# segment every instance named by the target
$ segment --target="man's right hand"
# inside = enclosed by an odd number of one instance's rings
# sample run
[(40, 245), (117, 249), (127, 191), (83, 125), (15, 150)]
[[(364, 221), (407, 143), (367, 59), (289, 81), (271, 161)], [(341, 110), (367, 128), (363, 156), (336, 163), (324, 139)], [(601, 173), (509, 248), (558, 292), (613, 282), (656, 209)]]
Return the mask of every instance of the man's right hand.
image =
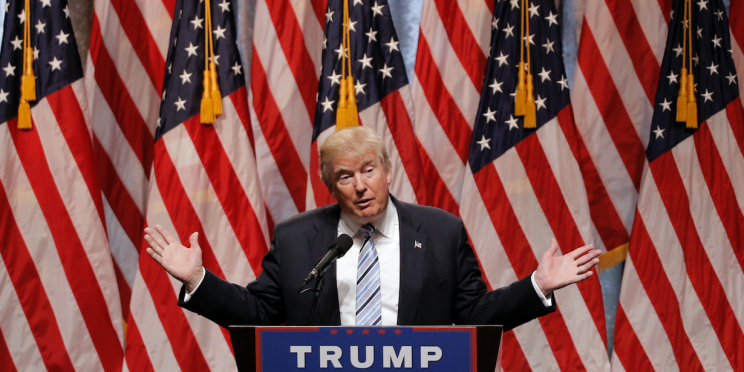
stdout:
[(155, 224), (155, 231), (149, 227), (145, 228), (145, 240), (148, 244), (147, 253), (172, 276), (184, 284), (187, 293), (191, 293), (201, 280), (204, 274), (204, 269), (202, 265), (202, 251), (198, 243), (198, 233), (193, 233), (190, 237), (191, 248), (187, 248), (174, 239), (163, 227)]

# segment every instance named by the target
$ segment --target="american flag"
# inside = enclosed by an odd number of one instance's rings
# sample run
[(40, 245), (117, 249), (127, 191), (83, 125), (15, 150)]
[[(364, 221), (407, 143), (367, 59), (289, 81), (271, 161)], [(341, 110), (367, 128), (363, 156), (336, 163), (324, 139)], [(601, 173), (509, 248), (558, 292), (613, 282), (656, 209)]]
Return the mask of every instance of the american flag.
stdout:
[[(165, 69), (160, 111), (156, 132), (146, 220), (148, 226), (161, 225), (187, 245), (192, 233), (197, 232), (205, 267), (230, 282), (246, 285), (258, 275), (262, 258), (268, 250), (268, 229), (255, 161), (254, 144), (247, 105), (247, 92), (241, 60), (237, 49), (233, 2), (226, 0), (197, 2), (180, 0), (176, 3)], [(182, 284), (171, 277), (147, 255), (142, 254), (133, 285), (127, 336), (126, 361), (129, 370), (223, 370), (236, 368), (227, 331), (208, 320), (178, 307), (176, 299)], [(206, 47), (204, 33), (211, 33), (214, 41), (214, 60), (216, 64), (224, 114), (218, 116), (213, 125), (200, 124), (200, 105), (202, 97)], [(211, 29), (205, 11), (207, 5), (211, 5)]]
[[(7, 2), (0, 61), (4, 70), (0, 75), (0, 209), (0, 364), (5, 370), (90, 370), (119, 371), (122, 367), (124, 331), (122, 313), (104, 219), (104, 207), (96, 173), (95, 157), (81, 64), (66, 0), (30, 1), (30, 9), (26, 9), (23, 1)], [(34, 69), (36, 100), (31, 101), (31, 129), (18, 129), (18, 118), (22, 76), (24, 72), (24, 54), (26, 47)]]
[(622, 261), (626, 255), (645, 161), (644, 153), (648, 137), (658, 76), (664, 49), (671, 7), (671, 0), (641, 1), (602, 0), (585, 2), (578, 53), (571, 95), (576, 123), (583, 146), (581, 161), (585, 184), (589, 198), (591, 214), (600, 238), (595, 243), (604, 245), (610, 253), (602, 257), (600, 271)]
[[(572, 115), (568, 85), (563, 64), (560, 31), (553, 2), (549, 0), (524, 2), (514, 1), (496, 2), (492, 20), (492, 41), (478, 109), (476, 114), (463, 187), (460, 211), (491, 286), (499, 287), (531, 274), (552, 238), (556, 239), (564, 252), (594, 242), (596, 234), (589, 213), (588, 199), (583, 185), (580, 164), (580, 145)], [(609, 370), (610, 364), (606, 349), (606, 331), (602, 295), (597, 275), (586, 281), (557, 291), (558, 311), (515, 329), (513, 337), (506, 338), (505, 351), (511, 356), (504, 366), (506, 370), (541, 370), (547, 368), (563, 370)], [(524, 118), (515, 115), (514, 106), (522, 41), (531, 53), (529, 68), (534, 76), (537, 129), (525, 129)], [(526, 13), (530, 23), (523, 40), (521, 36), (521, 11)]]
[(92, 19), (90, 45), (85, 74), (88, 107), (90, 111), (98, 177), (103, 194), (103, 202), (110, 245), (113, 256), (125, 320), (128, 316), (131, 288), (135, 279), (147, 203), (147, 195), (153, 155), (154, 137), (157, 121), (169, 41), (169, 29), (175, 1), (95, 0)]
[(687, 49), (683, 48), (685, 28), (685, 1), (675, 1), (663, 61), (661, 65), (646, 153), (647, 163), (641, 186), (621, 290), (619, 311), (616, 325), (613, 370), (744, 370), (744, 271), (744, 217), (741, 213), (744, 209), (744, 123), (742, 105), (739, 99), (739, 81), (732, 56), (729, 26), (723, 2), (719, 0), (691, 1), (691, 21), (692, 62), (686, 63), (695, 76), (698, 129), (687, 129), (685, 123), (676, 123), (677, 95), (680, 88), (680, 71)]
[[(730, 16), (730, 28), (732, 39), (731, 45), (732, 55), (733, 58), (738, 71), (744, 71), (744, 6), (741, 1), (735, 1), (730, 4), (729, 12)], [(744, 99), (744, 85), (739, 85), (740, 99)]]
[(308, 204), (320, 206), (334, 202), (324, 184), (320, 181), (317, 149), (327, 137), (336, 130), (336, 113), (339, 101), (339, 92), (344, 52), (351, 61), (351, 70), (355, 83), (355, 95), (357, 99), (360, 124), (372, 128), (384, 141), (392, 164), (393, 178), (391, 193), (403, 201), (426, 204), (426, 188), (420, 160), (415, 143), (413, 128), (413, 105), (398, 38), (393, 23), (388, 2), (384, 0), (357, 0), (348, 2), (350, 46), (350, 52), (342, 47), (344, 1), (331, 1), (327, 6), (321, 77), (319, 82), (311, 151), (310, 178), (314, 200), (308, 200)]

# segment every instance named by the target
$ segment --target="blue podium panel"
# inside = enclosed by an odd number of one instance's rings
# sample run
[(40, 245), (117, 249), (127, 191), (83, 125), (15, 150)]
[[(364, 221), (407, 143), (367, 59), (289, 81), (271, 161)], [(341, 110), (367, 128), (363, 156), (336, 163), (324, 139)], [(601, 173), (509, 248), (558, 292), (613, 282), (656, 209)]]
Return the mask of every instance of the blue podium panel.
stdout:
[(477, 372), (477, 329), (473, 327), (278, 327), (255, 327), (256, 371), (268, 372), (350, 370), (379, 371), (403, 370), (408, 371)]

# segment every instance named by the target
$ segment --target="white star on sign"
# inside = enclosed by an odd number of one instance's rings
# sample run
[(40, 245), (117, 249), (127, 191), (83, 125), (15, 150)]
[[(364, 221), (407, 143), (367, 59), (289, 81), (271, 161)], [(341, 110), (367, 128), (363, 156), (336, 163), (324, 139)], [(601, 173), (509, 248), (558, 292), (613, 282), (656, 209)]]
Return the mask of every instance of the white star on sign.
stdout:
[(327, 47), (327, 38), (324, 36), (322, 48), (324, 51)]
[(679, 76), (678, 74), (674, 74), (673, 71), (670, 71), (670, 75), (666, 77), (669, 79), (669, 83), (670, 85), (673, 83), (678, 83), (677, 77)]
[(334, 101), (329, 101), (327, 97), (326, 96), (324, 102), (320, 102), (323, 107), (323, 112), (330, 110), (333, 112), (332, 104), (336, 102)]
[(190, 76), (191, 78), (192, 73), (187, 73), (187, 72), (184, 68), (183, 75), (182, 73), (179, 77), (181, 78), (182, 82), (182, 84), (185, 84), (186, 82), (191, 83)]
[(15, 76), (14, 70), (15, 72), (15, 66), (12, 66), (10, 62), (8, 62), (8, 66), (2, 69), (5, 71), (7, 78), (10, 74), (11, 75)]
[(371, 68), (373, 67), (371, 63), (372, 59), (372, 57), (367, 57), (365, 53), (362, 59), (358, 60), (358, 62), (362, 63), (362, 69), (365, 70), (363, 69), (367, 67)]
[(379, 5), (376, 0), (375, 4), (371, 9), (373, 12), (373, 18), (377, 15), (383, 16), (382, 10), (384, 6), (385, 5)]
[(701, 0), (696, 4), (699, 6), (699, 10), (706, 9), (707, 9), (707, 5), (708, 1), (702, 0)]
[(502, 83), (499, 83), (494, 77), (494, 79), (493, 83), (488, 87), (492, 88), (492, 94), (494, 94), (497, 92), (503, 92), (501, 86), (503, 85), (503, 81)]
[(39, 57), (39, 51), (40, 53), (39, 48), (38, 50), (36, 46), (34, 46), (33, 55), (34, 60), (37, 60)]
[(198, 28), (203, 28), (203, 24), (201, 23), (205, 20), (204, 19), (200, 19), (197, 14), (194, 20), (190, 21), (194, 26), (194, 30), (196, 30)]
[(221, 38), (225, 38), (225, 31), (228, 29), (224, 28), (224, 29), (219, 26), (221, 25), (218, 25), (218, 26), (213, 32), (215, 36), (215, 40), (219, 40)]
[(509, 36), (515, 37), (514, 36), (513, 32), (514, 26), (510, 26), (508, 22), (507, 25), (503, 30), (506, 34), (505, 39), (508, 39)]
[(4, 91), (3, 89), (0, 89), (0, 102), (8, 102), (7, 95), (8, 97), (9, 93)]
[(535, 6), (531, 1), (530, 3), (530, 7), (529, 5), (528, 10), (530, 14), (530, 18), (533, 16), (538, 16), (539, 18), (538, 8), (539, 10), (540, 5)]
[(37, 30), (37, 34), (44, 33), (45, 33), (45, 29), (46, 23), (42, 23), (41, 20), (38, 20), (38, 22), (35, 26), (36, 30)]
[(491, 149), (489, 143), (491, 139), (489, 138), (485, 138), (484, 134), (483, 136), (482, 134), (482, 139), (478, 141), (475, 142), (482, 147), (479, 149), (482, 151), (486, 148)]
[(708, 92), (707, 88), (705, 93), (701, 95), (704, 99), (704, 103), (710, 100), (711, 102), (715, 101), (712, 99), (712, 94), (713, 96), (714, 92)]
[(391, 38), (391, 40), (389, 43), (385, 43), (385, 45), (389, 47), (389, 53), (392, 53), (393, 50), (400, 51), (398, 46), (399, 42), (394, 40), (394, 38)]
[(653, 130), (654, 134), (656, 135), (655, 139), (664, 138), (663, 133), (665, 130), (666, 129), (661, 129), (659, 125), (657, 125), (657, 129)]
[(364, 87), (368, 84), (362, 84), (360, 80), (357, 80), (354, 87), (355, 89), (355, 94), (365, 94), (364, 89)]
[(178, 99), (179, 100), (173, 103), (177, 106), (177, 111), (184, 110), (185, 110), (185, 103), (187, 102), (186, 100), (182, 100), (180, 96), (179, 95)]
[(671, 107), (669, 106), (673, 103), (668, 101), (667, 101), (665, 97), (664, 102), (663, 102), (659, 104), (663, 107), (662, 112), (667, 111), (667, 110), (671, 111)]
[(545, 17), (544, 17), (549, 23), (548, 27), (549, 27), (553, 24), (558, 25), (558, 23), (557, 18), (558, 14), (553, 15), (552, 10), (550, 11), (549, 12), (549, 16)]
[(334, 12), (329, 9), (327, 13), (325, 15), (327, 23), (328, 22), (333, 22), (333, 16)]
[(363, 4), (362, 0), (354, 0), (353, 6), (354, 4), (354, 6), (357, 5), (363, 5)]
[(725, 77), (728, 79), (729, 83), (730, 86), (732, 83), (736, 83), (736, 79), (737, 75), (732, 75), (730, 71), (728, 76)]
[(714, 38), (711, 40), (713, 44), (713, 48), (715, 49), (717, 47), (721, 47), (720, 40), (721, 42), (722, 38), (717, 38), (717, 35), (714, 35)]
[(499, 61), (499, 67), (500, 67), (505, 64), (508, 66), (509, 65), (507, 61), (507, 59), (509, 55), (503, 55), (503, 52), (500, 51), (500, 56), (495, 58), (495, 60)]
[(562, 76), (562, 79), (557, 82), (557, 83), (561, 85), (561, 91), (565, 90), (564, 89), (564, 88), (567, 89), (569, 88), (568, 83), (568, 81), (565, 76)]
[(527, 35), (523, 37), (525, 44), (526, 46), (527, 44), (528, 43), (532, 45), (535, 45), (534, 40), (535, 34), (532, 34), (528, 36)]
[(332, 73), (332, 75), (326, 77), (331, 81), (331, 86), (335, 85), (333, 84), (339, 84), (340, 86), (340, 80), (341, 76), (340, 74), (336, 74), (335, 69)]
[(197, 54), (196, 50), (198, 49), (198, 45), (194, 46), (191, 42), (189, 46), (190, 47), (184, 48), (187, 52), (188, 53), (187, 57), (191, 56), (192, 55), (197, 56)]
[(541, 82), (545, 82), (545, 80), (552, 81), (549, 75), (552, 70), (545, 71), (544, 67), (542, 67), (542, 71), (539, 73), (537, 74), (540, 76), (541, 80)]
[(495, 115), (497, 111), (496, 110), (492, 111), (491, 110), (489, 106), (487, 109), (487, 112), (482, 115), (487, 118), (487, 123), (491, 121), (496, 121)]
[(220, 56), (218, 55), (214, 55), (214, 57), (209, 57), (209, 59), (210, 63), (213, 59), (215, 64), (215, 65), (219, 66), (218, 58), (219, 60)]
[(385, 77), (389, 77), (392, 78), (391, 72), (394, 67), (388, 67), (386, 63), (385, 63), (383, 68), (379, 70), (382, 73), (384, 81)]
[(18, 38), (18, 36), (16, 35), (14, 40), (10, 41), (13, 46), (13, 50), (19, 49), (22, 50), (23, 46), (22, 47), (23, 41), (23, 40)]
[(536, 101), (535, 99), (536, 107), (536, 111), (540, 111), (539, 110), (541, 107), (546, 109), (545, 100), (546, 102), (547, 98), (541, 98), (540, 95), (538, 95)]
[(684, 50), (678, 42), (678, 46), (675, 48), (673, 48), (673, 50), (676, 54), (676, 57), (678, 57), (682, 54)]
[(694, 60), (696, 67), (699, 63), (699, 56), (696, 55), (695, 57), (691, 58), (692, 60), (693, 62)]
[(491, 26), (492, 24), (492, 30), (498, 28), (498, 25), (499, 19), (498, 19), (494, 17), (492, 20)]
[(711, 61), (711, 66), (705, 68), (710, 70), (710, 75), (717, 74), (718, 74), (717, 67), (718, 69), (719, 65), (714, 65), (713, 61), (712, 63)]
[(18, 16), (20, 20), (20, 24), (23, 24), (25, 21), (26, 16), (25, 9), (21, 11), (21, 12)]
[(718, 18), (719, 21), (723, 20), (723, 16), (724, 12), (721, 10), (717, 11), (719, 12), (714, 12)]
[(236, 61), (234, 66), (231, 67), (231, 68), (234, 72), (235, 75), (239, 75), (242, 74), (242, 66), (237, 63), (239, 62)]
[(58, 70), (62, 71), (61, 70), (61, 62), (62, 64), (63, 60), (58, 60), (55, 55), (52, 61), (50, 61), (48, 62), (51, 67), (51, 71)]
[(550, 40), (546, 38), (547, 43), (542, 45), (545, 49), (546, 47), (546, 54), (548, 54), (552, 51), (553, 52), (555, 52), (553, 46), (555, 42), (551, 42)]
[(371, 27), (370, 30), (367, 34), (366, 32), (365, 34), (368, 38), (368, 43), (370, 43), (373, 41), (377, 41), (376, 37), (377, 31), (374, 31)]
[(221, 8), (221, 9), (223, 13), (226, 11), (230, 11), (229, 7), (230, 3), (225, 0), (223, 0), (223, 2), (217, 5)]
[(60, 30), (60, 34), (55, 36), (58, 40), (59, 45), (61, 45), (63, 43), (68, 44), (68, 40), (69, 34), (65, 34), (63, 30)]
[(349, 30), (352, 31), (356, 32), (355, 27), (355, 25), (359, 22), (354, 22), (350, 21), (348, 25)]
[(47, 6), (51, 7), (51, 0), (40, 0), (40, 1), (42, 4), (42, 8)]
[(504, 122), (507, 123), (509, 126), (509, 130), (516, 129), (518, 129), (518, 119), (513, 117), (513, 115), (510, 115), (510, 119)]
[(514, 8), (519, 8), (519, 0), (510, 0), (511, 10), (516, 9)]

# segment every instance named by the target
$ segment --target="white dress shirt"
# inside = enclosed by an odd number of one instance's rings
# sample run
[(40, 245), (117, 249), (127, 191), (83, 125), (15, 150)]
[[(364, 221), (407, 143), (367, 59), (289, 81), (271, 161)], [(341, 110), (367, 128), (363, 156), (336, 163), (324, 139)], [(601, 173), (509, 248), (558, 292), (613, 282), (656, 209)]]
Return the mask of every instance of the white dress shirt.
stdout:
[[(400, 236), (399, 217), (394, 203), (389, 198), (387, 207), (382, 216), (378, 221), (372, 224), (376, 230), (371, 237), (377, 250), (380, 270), (382, 326), (388, 326), (397, 325), (399, 297), (400, 271)], [(341, 324), (351, 326), (356, 325), (356, 289), (358, 257), (361, 250), (364, 237), (359, 231), (361, 225), (355, 222), (345, 213), (341, 212), (336, 235), (346, 234), (352, 237), (354, 243), (345, 256), (336, 261), (336, 281), (338, 293)], [(533, 273), (530, 278), (534, 289), (544, 305), (549, 308), (552, 304), (552, 298), (546, 298), (536, 284)], [(185, 293), (183, 302), (187, 302), (199, 287), (204, 277), (203, 275), (200, 281), (191, 293)]]

